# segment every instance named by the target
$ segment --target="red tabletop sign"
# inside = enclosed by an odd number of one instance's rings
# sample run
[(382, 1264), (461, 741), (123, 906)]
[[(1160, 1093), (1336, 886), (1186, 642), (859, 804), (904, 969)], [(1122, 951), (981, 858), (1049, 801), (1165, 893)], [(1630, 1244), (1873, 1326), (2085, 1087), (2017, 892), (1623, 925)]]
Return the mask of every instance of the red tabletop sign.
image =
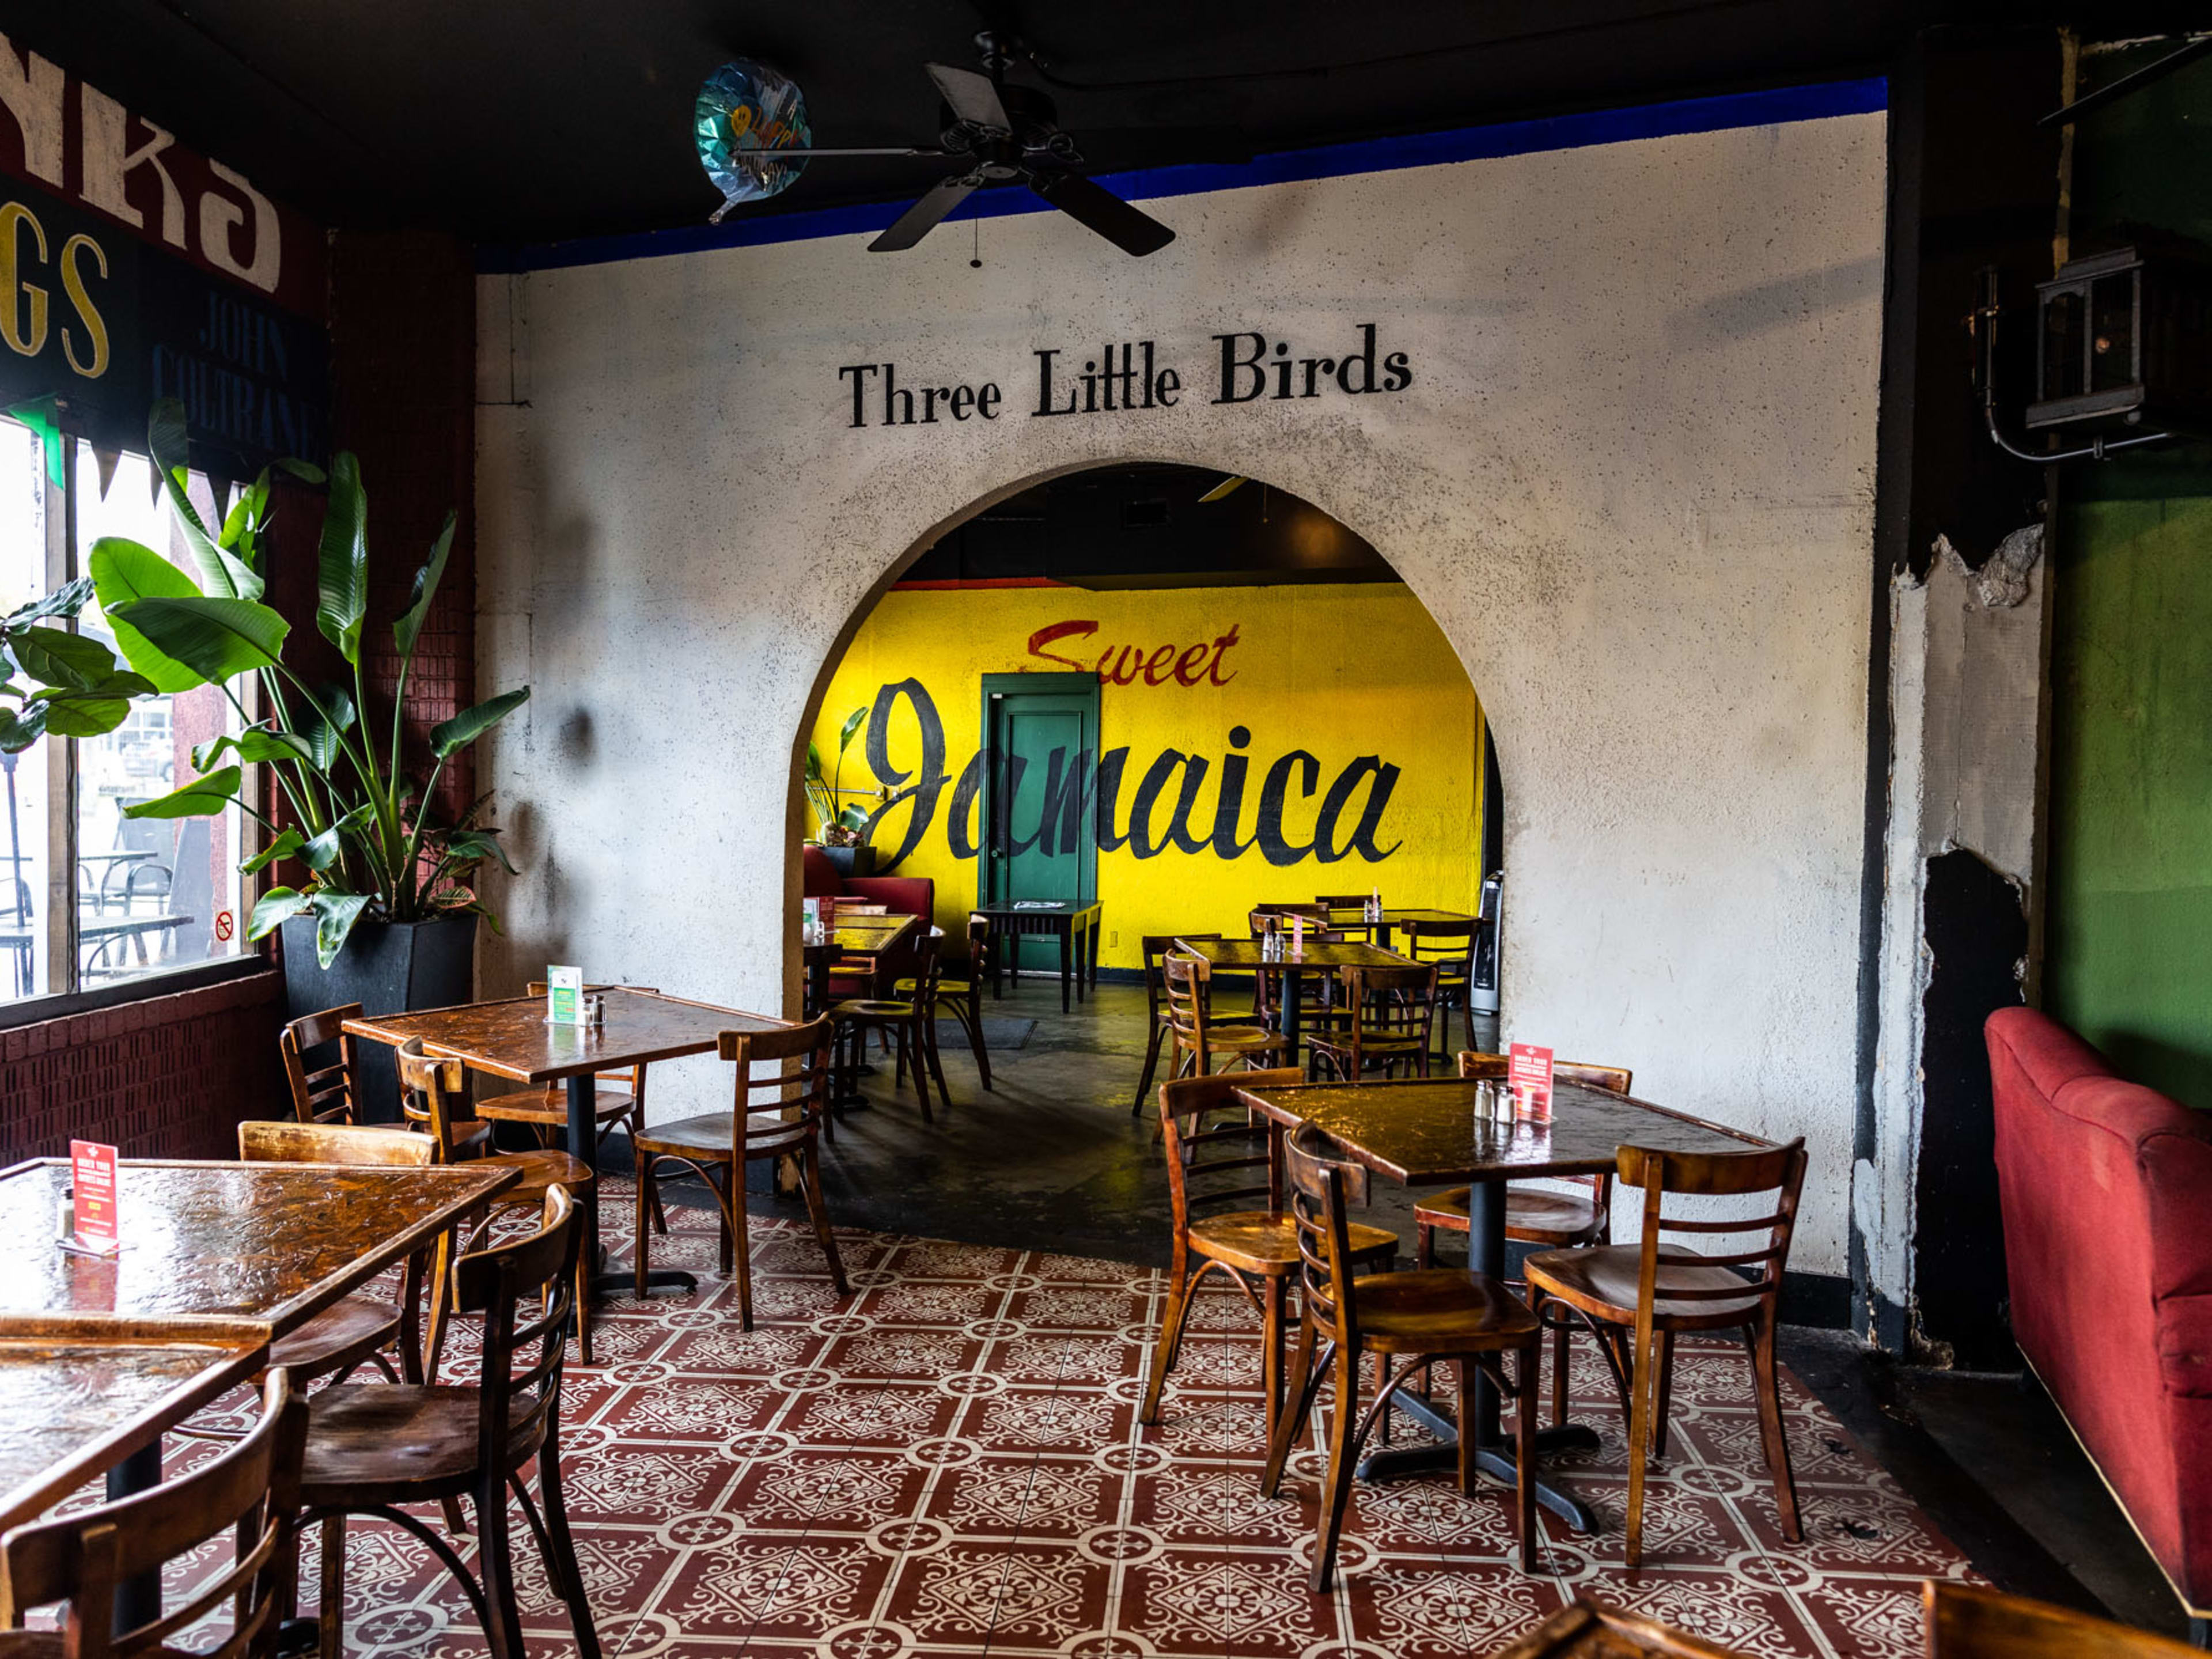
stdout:
[(1527, 1121), (1547, 1122), (1551, 1119), (1553, 1082), (1553, 1050), (1549, 1048), (1516, 1042), (1510, 1048), (1509, 1082), (1516, 1103), (1516, 1116)]
[(76, 1243), (81, 1249), (100, 1254), (112, 1254), (119, 1249), (117, 1213), (117, 1147), (72, 1139), (70, 1146)]

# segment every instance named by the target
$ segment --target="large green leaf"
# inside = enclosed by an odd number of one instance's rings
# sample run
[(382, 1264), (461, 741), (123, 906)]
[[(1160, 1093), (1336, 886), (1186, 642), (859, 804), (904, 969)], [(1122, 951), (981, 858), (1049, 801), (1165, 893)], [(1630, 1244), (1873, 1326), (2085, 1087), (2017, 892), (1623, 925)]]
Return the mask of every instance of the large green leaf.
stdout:
[(863, 705), (853, 710), (843, 723), (840, 732), (839, 750), (842, 757), (866, 718), (868, 705)]
[(415, 576), (409, 607), (394, 623), (394, 635), (403, 663), (411, 657), (447, 565), (456, 526), (456, 514), (449, 509), (438, 538), (434, 543), (428, 560)]
[(529, 688), (524, 687), (487, 700), (433, 727), (430, 736), (434, 753), (441, 759), (447, 758), (469, 744), (529, 698)]
[(318, 688), (295, 722), (298, 735), (307, 745), (311, 760), (319, 769), (329, 771), (340, 752), (340, 735), (352, 728), (356, 715), (350, 696), (342, 686), (330, 684)]
[(370, 902), (370, 896), (319, 891), (313, 897), (313, 907), (318, 917), (317, 952), (320, 966), (327, 971), (333, 964), (364, 908)]
[(350, 811), (323, 831), (304, 843), (301, 855), (312, 870), (319, 873), (331, 868), (342, 854), (343, 836), (358, 831), (374, 820), (374, 811), (366, 802)]
[(187, 494), (189, 467), (186, 421), (182, 404), (174, 399), (161, 399), (155, 404), (149, 422), (149, 447), (160, 480), (176, 514), (179, 531), (205, 590), (219, 596), (250, 601), (259, 599), (266, 587), (264, 580), (252, 567), (212, 540)]
[(59, 738), (81, 738), (101, 736), (118, 728), (129, 715), (130, 699), (96, 696), (86, 691), (58, 692), (45, 702), (46, 732)]
[(342, 451), (334, 458), (329, 477), (329, 496), (323, 523), (319, 552), (317, 626), (349, 664), (359, 663), (360, 636), (367, 606), (366, 503), (356, 456)]
[(308, 910), (313, 905), (313, 896), (281, 885), (269, 889), (256, 903), (249, 921), (248, 939), (257, 941), (276, 929), (284, 920)]
[(0, 753), (15, 754), (28, 750), (46, 732), (46, 705), (38, 703), (20, 713), (0, 706)]
[[(304, 846), (304, 841), (297, 829), (289, 826), (283, 830), (259, 851), (240, 862), (240, 868), (242, 873), (253, 874), (282, 859), (297, 855)], [(258, 934), (249, 934), (258, 939)]]
[(273, 665), (278, 659), (289, 625), (275, 610), (248, 600), (215, 597), (149, 598), (124, 602), (110, 613), (139, 631), (157, 650), (186, 665), (209, 681), (221, 681)]
[(224, 810), (240, 793), (243, 773), (238, 765), (229, 765), (184, 785), (169, 794), (124, 808), (125, 817), (165, 819), (216, 815)]
[(33, 626), (12, 631), (9, 643), (15, 659), (27, 674), (45, 684), (76, 691), (92, 689), (116, 672), (117, 665), (112, 653), (96, 639), (43, 626)]
[(496, 832), (489, 829), (460, 832), (446, 838), (443, 849), (448, 856), (473, 862), (487, 857), (495, 858), (510, 876), (519, 872), (498, 840)]
[(156, 648), (139, 630), (112, 614), (112, 607), (144, 598), (197, 598), (201, 592), (188, 575), (152, 549), (123, 538), (102, 538), (95, 543), (88, 562), (101, 607), (109, 610), (107, 623), (125, 659), (161, 693), (173, 694), (196, 689), (206, 682), (195, 670)]
[(89, 577), (81, 577), (44, 596), (30, 600), (0, 620), (0, 629), (13, 629), (46, 618), (75, 617), (93, 594), (93, 584)]

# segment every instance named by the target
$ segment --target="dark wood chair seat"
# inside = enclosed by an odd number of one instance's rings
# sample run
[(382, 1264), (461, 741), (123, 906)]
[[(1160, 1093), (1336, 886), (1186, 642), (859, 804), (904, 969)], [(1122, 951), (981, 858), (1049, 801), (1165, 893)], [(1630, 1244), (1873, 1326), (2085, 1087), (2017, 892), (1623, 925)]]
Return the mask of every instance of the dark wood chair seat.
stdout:
[[(565, 1127), (568, 1120), (566, 1086), (550, 1086), (477, 1099), (474, 1107), (478, 1118), (489, 1121), (523, 1122), (545, 1127)], [(603, 1128), (628, 1116), (636, 1109), (635, 1097), (626, 1089), (603, 1084), (599, 1086), (594, 1108), (594, 1120)]]
[(402, 1311), (397, 1304), (368, 1292), (356, 1292), (345, 1297), (270, 1346), (269, 1365), (286, 1368), (303, 1379), (349, 1370), (398, 1344), (402, 1332)]
[[(1742, 1277), (1725, 1267), (1704, 1265), (1705, 1257), (1686, 1247), (1668, 1245), (1660, 1249), (1655, 1308), (1657, 1317), (1676, 1329), (1723, 1328), (1741, 1325), (1760, 1309), (1761, 1298)], [(1602, 1321), (1631, 1325), (1636, 1319), (1640, 1249), (1632, 1245), (1611, 1245), (1591, 1249), (1549, 1251), (1528, 1257), (1523, 1267), (1541, 1276), (1545, 1293)], [(1694, 1292), (1702, 1297), (1743, 1286), (1743, 1296), (1717, 1300), (1677, 1300), (1674, 1293)]]
[[(1607, 1218), (1588, 1193), (1567, 1193), (1516, 1184), (1507, 1188), (1506, 1237), (1517, 1242), (1562, 1248), (1589, 1243), (1601, 1231)], [(1470, 1188), (1462, 1186), (1421, 1199), (1415, 1206), (1416, 1227), (1464, 1232), (1469, 1229)]]
[[(692, 1158), (706, 1153), (726, 1158), (736, 1131), (733, 1111), (720, 1111), (649, 1127), (639, 1139), (640, 1150), (652, 1155)], [(774, 1113), (748, 1112), (743, 1139), (749, 1150), (768, 1152), (780, 1138), (795, 1142), (807, 1131), (804, 1122), (786, 1120)]]
[[(1242, 1272), (1267, 1277), (1283, 1277), (1294, 1270), (1298, 1259), (1295, 1224), (1287, 1214), (1251, 1210), (1229, 1212), (1190, 1220), (1187, 1233), (1192, 1249)], [(1396, 1253), (1397, 1235), (1386, 1230), (1353, 1223), (1348, 1228), (1354, 1255), (1364, 1261), (1377, 1257), (1387, 1262)]]
[(1533, 1335), (1540, 1328), (1536, 1316), (1500, 1280), (1469, 1269), (1419, 1269), (1360, 1275), (1353, 1279), (1361, 1345), (1376, 1352), (1429, 1355), (1493, 1351), (1506, 1339)]
[[(338, 1384), (319, 1391), (309, 1398), (309, 1437), (301, 1480), (301, 1502), (308, 1508), (428, 1502), (468, 1493), (480, 1480), (479, 1438), (483, 1413), (480, 1389), (464, 1385)], [(519, 1468), (537, 1452), (544, 1437), (544, 1419), (532, 1413), (511, 1426), (507, 1437), (507, 1467)]]

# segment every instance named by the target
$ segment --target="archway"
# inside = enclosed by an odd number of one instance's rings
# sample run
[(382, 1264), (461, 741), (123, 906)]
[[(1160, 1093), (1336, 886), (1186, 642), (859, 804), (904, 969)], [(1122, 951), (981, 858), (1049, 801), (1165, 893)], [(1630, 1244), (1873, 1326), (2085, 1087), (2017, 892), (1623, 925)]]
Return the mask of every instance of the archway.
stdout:
[[(1030, 971), (1000, 999), (980, 997), (997, 1091), (984, 1092), (968, 1041), (951, 1024), (939, 1028), (954, 1119), (1048, 1093), (1055, 1112), (1115, 1103), (1067, 1145), (1031, 1136), (1000, 1163), (1051, 1164), (1127, 1137), (1150, 1020), (1142, 984), (1148, 938), (1217, 933), (1243, 939), (1254, 911), (1328, 896), (1378, 896), (1387, 909), (1474, 918), (1499, 866), (1503, 811), (1482, 705), (1455, 651), (1400, 575), (1357, 532), (1297, 496), (1261, 481), (1180, 465), (1124, 463), (1058, 472), (979, 501), (905, 555), (846, 623), (794, 747), (793, 812), (818, 840), (843, 816), (865, 823), (867, 846), (808, 852), (791, 896), (793, 935), (806, 893), (878, 900), (895, 912), (925, 910), (957, 951), (976, 904), (1062, 899), (1100, 909), (1096, 931), (1076, 939), (1073, 995), (1056, 971), (1060, 939), (993, 939), (1000, 961)], [(854, 1139), (873, 1139), (909, 1172), (933, 1144), (887, 1127), (921, 1130), (911, 1084), (891, 1088), (888, 1065), (863, 1092), (882, 1111)], [(1496, 1031), (1495, 936), (1482, 933), (1477, 983), (1468, 988), (1486, 1038)], [(1009, 709), (1037, 700), (1032, 728), (1062, 714), (1068, 735), (1026, 752)], [(952, 1214), (871, 1218), (907, 1230), (973, 1238)], [(1455, 1008), (1437, 1053), (1465, 1046), (1474, 1023)], [(1356, 938), (1403, 947), (1405, 922), (1394, 937), (1338, 919)], [(1006, 1214), (1007, 1191), (975, 1192), (973, 1209)], [(1093, 948), (1101, 982), (1086, 1000), (1079, 957)]]

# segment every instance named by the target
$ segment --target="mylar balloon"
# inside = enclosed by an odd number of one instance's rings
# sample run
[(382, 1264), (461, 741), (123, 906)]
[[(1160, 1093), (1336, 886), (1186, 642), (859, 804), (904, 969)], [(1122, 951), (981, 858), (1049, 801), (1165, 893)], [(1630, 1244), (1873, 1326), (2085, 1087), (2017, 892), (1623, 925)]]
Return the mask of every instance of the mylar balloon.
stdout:
[(775, 196), (795, 181), (805, 161), (778, 161), (769, 159), (776, 149), (811, 145), (803, 94), (797, 85), (774, 68), (740, 58), (717, 68), (703, 84), (695, 105), (695, 143), (703, 167), (726, 200), (709, 217), (717, 223), (733, 206)]

